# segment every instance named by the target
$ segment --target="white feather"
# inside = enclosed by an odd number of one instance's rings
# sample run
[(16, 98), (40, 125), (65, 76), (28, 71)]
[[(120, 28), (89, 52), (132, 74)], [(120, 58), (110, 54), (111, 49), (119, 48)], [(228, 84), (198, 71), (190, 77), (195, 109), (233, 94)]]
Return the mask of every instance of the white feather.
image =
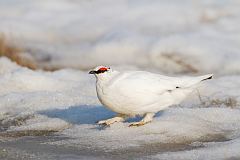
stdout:
[[(211, 77), (212, 77), (212, 74), (196, 77), (170, 77), (152, 73), (143, 71), (135, 71), (121, 72), (109, 70), (107, 72), (96, 75), (97, 81), (97, 94), (99, 99), (103, 105), (115, 112), (127, 115), (142, 115), (148, 113), (155, 113), (161, 110), (166, 108), (171, 105), (180, 103), (188, 94), (192, 92), (196, 85), (202, 81)], [(101, 67), (97, 67), (97, 69)]]

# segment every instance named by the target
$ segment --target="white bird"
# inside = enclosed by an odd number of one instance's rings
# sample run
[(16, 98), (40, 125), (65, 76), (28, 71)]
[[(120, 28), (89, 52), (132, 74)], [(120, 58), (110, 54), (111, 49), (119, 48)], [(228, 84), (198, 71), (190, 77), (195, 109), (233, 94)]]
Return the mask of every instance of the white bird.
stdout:
[(109, 125), (117, 122), (121, 122), (125, 120), (130, 117), (138, 115), (145, 116), (141, 121), (133, 123), (129, 126), (139, 126), (143, 125), (152, 121), (155, 114), (160, 111), (170, 106), (175, 104), (179, 104), (186, 96), (194, 90), (198, 83), (205, 80), (212, 78), (213, 74), (203, 75), (205, 76), (189, 77), (191, 76), (183, 77), (170, 77), (152, 73), (144, 71), (131, 71), (121, 72), (113, 70), (108, 67), (102, 66), (98, 66), (89, 72), (89, 74), (94, 74), (96, 78), (96, 89), (98, 98), (103, 105), (114, 112), (119, 113), (114, 117), (106, 120), (102, 120), (97, 123), (100, 124)]

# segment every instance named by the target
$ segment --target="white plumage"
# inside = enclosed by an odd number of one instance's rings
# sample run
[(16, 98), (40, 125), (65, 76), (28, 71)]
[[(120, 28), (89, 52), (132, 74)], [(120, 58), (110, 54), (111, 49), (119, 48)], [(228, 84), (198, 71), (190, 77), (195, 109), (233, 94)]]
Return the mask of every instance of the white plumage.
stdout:
[(146, 116), (139, 122), (134, 123), (129, 126), (136, 126), (143, 125), (151, 121), (155, 113), (156, 113), (174, 104), (180, 103), (188, 94), (192, 92), (199, 82), (212, 78), (212, 74), (202, 76), (194, 77), (170, 77), (152, 73), (143, 71), (133, 71), (121, 72), (115, 71), (107, 67), (99, 66), (88, 73), (96, 75), (96, 88), (98, 97), (101, 103), (108, 108), (119, 114), (115, 117), (107, 120), (99, 121), (98, 124), (104, 124), (109, 125), (115, 122), (123, 121), (130, 116), (141, 115)]

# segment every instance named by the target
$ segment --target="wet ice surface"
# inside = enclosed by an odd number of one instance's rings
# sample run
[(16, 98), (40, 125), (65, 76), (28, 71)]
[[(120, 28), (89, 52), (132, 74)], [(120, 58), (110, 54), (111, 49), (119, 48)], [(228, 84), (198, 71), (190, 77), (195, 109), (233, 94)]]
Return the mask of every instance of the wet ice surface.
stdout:
[[(178, 157), (183, 157), (183, 159), (190, 159), (194, 155), (198, 160), (207, 157), (214, 159), (215, 155), (218, 155), (218, 159), (222, 159), (240, 157), (238, 150), (240, 143), (240, 134), (239, 85), (240, 76), (225, 76), (204, 82), (199, 86), (198, 91), (193, 92), (184, 102), (177, 106), (173, 106), (166, 110), (158, 113), (153, 122), (141, 127), (127, 127), (130, 123), (140, 118), (131, 119), (124, 123), (119, 123), (106, 127), (101, 127), (95, 124), (96, 121), (112, 117), (114, 113), (106, 109), (98, 102), (95, 91), (94, 82), (94, 78), (89, 76), (86, 72), (74, 70), (61, 70), (53, 72), (34, 71), (18, 66), (12, 62), (5, 58), (0, 58), (0, 74), (1, 78), (0, 83), (1, 87), (0, 92), (1, 103), (0, 104), (1, 113), (0, 117), (1, 131), (0, 135), (1, 139), (0, 146), (2, 150), (0, 155), (8, 158), (25, 157), (32, 159), (37, 158), (42, 159), (49, 157), (56, 160), (58, 156), (73, 159), (85, 158), (92, 159), (128, 159), (129, 157), (137, 159), (145, 158), (158, 159), (178, 159)], [(49, 149), (49, 153), (44, 151)]]
[(35, 159), (44, 160), (55, 160), (57, 159), (62, 160), (66, 160), (89, 159), (93, 160), (98, 159), (108, 159), (107, 157), (99, 156), (101, 154), (97, 155), (97, 154), (93, 155), (94, 152), (91, 152), (91, 150), (87, 150), (83, 148), (58, 147), (51, 145), (46, 144), (44, 143), (63, 139), (65, 138), (60, 138), (57, 136), (47, 136), (43, 137), (27, 137), (18, 139), (14, 141), (8, 141), (0, 142), (0, 158), (3, 159), (20, 160), (18, 159), (24, 160), (22, 159), (29, 160), (37, 160)]

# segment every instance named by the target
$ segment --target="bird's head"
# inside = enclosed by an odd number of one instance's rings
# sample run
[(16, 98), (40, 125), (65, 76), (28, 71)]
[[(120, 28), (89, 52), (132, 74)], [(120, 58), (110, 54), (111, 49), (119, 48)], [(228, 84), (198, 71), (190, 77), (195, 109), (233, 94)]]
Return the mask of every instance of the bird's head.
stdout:
[(95, 68), (90, 71), (89, 74), (93, 74), (97, 77), (101, 75), (103, 75), (112, 71), (110, 68), (110, 67), (103, 66), (99, 66)]

